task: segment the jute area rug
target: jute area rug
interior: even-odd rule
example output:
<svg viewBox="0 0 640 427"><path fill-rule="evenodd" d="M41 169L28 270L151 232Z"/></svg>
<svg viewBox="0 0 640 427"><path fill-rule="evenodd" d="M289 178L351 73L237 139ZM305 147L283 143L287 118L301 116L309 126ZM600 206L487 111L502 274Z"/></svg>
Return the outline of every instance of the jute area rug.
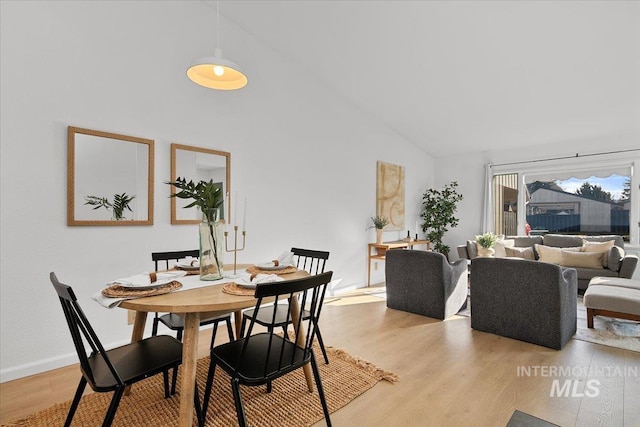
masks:
<svg viewBox="0 0 640 427"><path fill-rule="evenodd" d="M578 294L577 307L577 331L573 338L579 340L633 351L640 352L640 323L628 320L597 316L594 319L594 329L587 328L586 309L583 303L583 297ZM471 308L472 298L468 298L467 308L458 313L459 316L471 317Z"/></svg>
<svg viewBox="0 0 640 427"><path fill-rule="evenodd" d="M317 391L309 393L302 370L298 370L273 382L273 393L266 393L266 387L242 387L241 392L248 424L261 427L308 426L324 418ZM352 356L341 350L328 347L329 365L319 362L320 373L330 412L334 412L382 380L393 382L399 380L395 374L381 369L368 362ZM179 386L176 395L165 400L161 374L134 384L132 393L121 400L112 426L175 426L178 418L180 393ZM235 426L237 421L229 377L222 369L216 369L212 397L207 414L206 426ZM113 393L85 393L73 420L72 426L100 426ZM44 426L63 425L71 402L61 403L4 426ZM202 398L209 362L208 357L198 360L197 380Z"/></svg>

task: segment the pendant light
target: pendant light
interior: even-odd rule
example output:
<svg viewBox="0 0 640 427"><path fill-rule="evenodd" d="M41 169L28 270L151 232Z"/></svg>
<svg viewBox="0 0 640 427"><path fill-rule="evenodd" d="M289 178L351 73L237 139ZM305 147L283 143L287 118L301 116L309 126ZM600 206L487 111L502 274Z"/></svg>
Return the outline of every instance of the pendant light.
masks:
<svg viewBox="0 0 640 427"><path fill-rule="evenodd" d="M188 68L187 73L188 78L197 84L211 89L224 90L234 90L243 88L248 82L247 78L240 69L238 65L222 57L222 50L216 46L213 57L204 57L197 60ZM219 0L216 7L217 26L216 31L216 42L219 47Z"/></svg>

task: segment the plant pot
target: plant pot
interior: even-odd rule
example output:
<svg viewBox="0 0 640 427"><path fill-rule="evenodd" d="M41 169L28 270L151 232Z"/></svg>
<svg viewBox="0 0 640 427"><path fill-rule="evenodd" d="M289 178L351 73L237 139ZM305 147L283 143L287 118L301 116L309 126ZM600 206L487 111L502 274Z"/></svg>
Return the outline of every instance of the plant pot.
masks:
<svg viewBox="0 0 640 427"><path fill-rule="evenodd" d="M479 247L478 250L478 256L481 257L493 257L494 253L495 255L495 251L493 248L489 248Z"/></svg>
<svg viewBox="0 0 640 427"><path fill-rule="evenodd" d="M382 244L383 240L383 229L376 229L376 244Z"/></svg>
<svg viewBox="0 0 640 427"><path fill-rule="evenodd" d="M203 211L203 219L199 226L200 248L200 280L217 280L223 278L223 255L224 251L223 242L223 225L219 219L219 209L208 209Z"/></svg>

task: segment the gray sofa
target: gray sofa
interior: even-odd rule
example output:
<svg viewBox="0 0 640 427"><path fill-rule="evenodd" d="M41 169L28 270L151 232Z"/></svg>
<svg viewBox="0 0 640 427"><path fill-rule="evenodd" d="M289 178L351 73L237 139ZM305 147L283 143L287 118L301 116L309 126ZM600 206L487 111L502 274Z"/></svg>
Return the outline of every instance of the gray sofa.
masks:
<svg viewBox="0 0 640 427"><path fill-rule="evenodd" d="M577 330L577 273L575 269L561 267L553 264L514 258L476 258L471 261L471 325L473 329L519 340L555 349L562 349Z"/></svg>
<svg viewBox="0 0 640 427"><path fill-rule="evenodd" d="M607 277L632 278L638 262L638 256L625 254L624 247L624 241L622 237L617 235L597 236L576 236L552 234L548 234L543 236L511 236L506 238L515 240L514 248L532 247L537 244L553 247L565 248L582 246L583 241L600 243L614 240L614 247L610 249L607 255L607 268L594 268L572 267L576 269L578 277L578 288L582 290L587 289L590 280L594 277L598 276ZM460 258L473 259L477 257L477 247L475 241L469 240L466 244L457 247L458 254ZM540 258L534 249L534 251L536 260Z"/></svg>
<svg viewBox="0 0 640 427"><path fill-rule="evenodd" d="M445 256L435 252L415 250L393 249L387 251L385 263L387 307L418 314L442 320L455 314L466 305L468 289L467 272L467 261L462 259L451 265Z"/></svg>

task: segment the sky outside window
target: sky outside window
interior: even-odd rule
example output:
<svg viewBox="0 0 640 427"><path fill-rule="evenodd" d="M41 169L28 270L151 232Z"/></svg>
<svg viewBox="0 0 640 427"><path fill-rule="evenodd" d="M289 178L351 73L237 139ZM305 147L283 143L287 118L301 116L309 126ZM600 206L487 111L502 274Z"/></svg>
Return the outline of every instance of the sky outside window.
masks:
<svg viewBox="0 0 640 427"><path fill-rule="evenodd" d="M593 185L597 185L601 187L603 191L609 192L614 200L621 200L625 183L631 178L628 176L622 176L614 174L608 177L599 177L593 176L583 179L573 177L569 179L560 181L561 180L556 181L559 186L565 191L569 193L575 193L576 190L581 187L583 183L587 182Z"/></svg>

